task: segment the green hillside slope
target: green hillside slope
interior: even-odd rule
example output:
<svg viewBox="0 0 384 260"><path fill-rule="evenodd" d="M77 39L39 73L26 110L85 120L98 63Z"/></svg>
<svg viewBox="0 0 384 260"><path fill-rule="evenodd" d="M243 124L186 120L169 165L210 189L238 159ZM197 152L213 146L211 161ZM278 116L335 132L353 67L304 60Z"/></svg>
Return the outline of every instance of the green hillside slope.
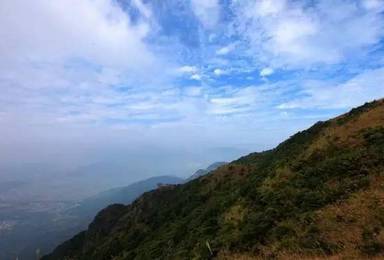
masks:
<svg viewBox="0 0 384 260"><path fill-rule="evenodd" d="M67 213L75 217L81 222L90 223L93 218L97 212L109 205L114 203L129 204L145 192L155 189L161 184L178 184L183 183L184 180L180 178L172 176L156 176L158 177L153 177L133 183L129 185L108 190L87 198L79 202L77 206L70 209Z"/></svg>
<svg viewBox="0 0 384 260"><path fill-rule="evenodd" d="M60 246L44 259L218 259L243 259L274 258L285 259L335 257L365 258L384 257L384 100L379 100L355 109L344 115L326 122L319 122L307 130L296 134L272 150L248 155L220 168L212 173L182 185L165 186L145 194L128 206L113 205L100 212L88 229Z"/></svg>

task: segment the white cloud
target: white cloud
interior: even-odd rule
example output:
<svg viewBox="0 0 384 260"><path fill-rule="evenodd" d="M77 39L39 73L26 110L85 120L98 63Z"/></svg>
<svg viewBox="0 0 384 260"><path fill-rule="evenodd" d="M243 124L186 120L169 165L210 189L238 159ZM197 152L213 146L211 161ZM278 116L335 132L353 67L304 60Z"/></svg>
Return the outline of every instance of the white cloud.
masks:
<svg viewBox="0 0 384 260"><path fill-rule="evenodd" d="M137 70L138 67L149 66L156 60L143 41L149 30L148 24L140 23L134 26L130 24L129 18L117 5L110 0L62 0L54 1L38 0L34 1L6 0L0 2L0 32L2 39L0 50L3 62L65 62L72 59L81 59L95 64Z"/></svg>
<svg viewBox="0 0 384 260"><path fill-rule="evenodd" d="M272 68L266 67L268 68L264 68L260 71L259 75L262 77L266 77L271 75L275 72L274 71Z"/></svg>
<svg viewBox="0 0 384 260"><path fill-rule="evenodd" d="M133 118L144 111L141 99L115 89L114 87L126 88L146 97L145 90L154 85L159 92L168 80L167 75L168 65L157 52L155 56L146 40L152 22L145 20L151 18L151 11L139 0L134 2L145 18L132 24L126 13L113 0L60 0L54 1L38 0L34 1L6 0L0 2L0 34L2 38L0 46L0 88L3 94L0 98L1 111L8 115L8 123L27 120L32 124L45 124L55 122L93 123L116 119ZM132 107L124 106L125 102L133 102Z"/></svg>
<svg viewBox="0 0 384 260"><path fill-rule="evenodd" d="M198 68L194 66L190 66L186 65L187 66L183 66L179 68L178 67L178 71L182 73L194 73L198 72Z"/></svg>
<svg viewBox="0 0 384 260"><path fill-rule="evenodd" d="M228 45L223 47L217 50L216 53L218 55L226 55L234 50L235 46L234 44L230 44Z"/></svg>
<svg viewBox="0 0 384 260"><path fill-rule="evenodd" d="M144 17L148 19L149 18L152 16L152 11L141 1L143 0L133 0L133 2L136 7Z"/></svg>
<svg viewBox="0 0 384 260"><path fill-rule="evenodd" d="M240 35L244 35L246 40L250 43L251 49L256 58L268 64L276 66L306 67L319 64L335 64L351 57L356 57L363 55L373 46L379 42L384 33L384 18L380 12L381 4L374 0L357 3L343 0L333 1L328 0L322 1L316 1L309 5L304 1L261 0L235 5L238 17L237 21L239 25L237 28Z"/></svg>
<svg viewBox="0 0 384 260"><path fill-rule="evenodd" d="M213 72L216 76L220 76L228 74L229 72L226 70L220 69L218 68L213 71Z"/></svg>
<svg viewBox="0 0 384 260"><path fill-rule="evenodd" d="M200 81L201 79L201 75L197 74L193 74L193 76L192 74L190 78L194 80Z"/></svg>
<svg viewBox="0 0 384 260"><path fill-rule="evenodd" d="M251 111L255 111L268 101L268 90L262 86L249 86L251 87L239 88L232 88L230 87L225 90L218 96L213 95L209 100L210 104L211 104L209 108L208 113L215 115L232 115L253 112Z"/></svg>
<svg viewBox="0 0 384 260"><path fill-rule="evenodd" d="M188 87L184 90L186 95L189 96L193 97L197 97L202 95L203 91L202 87Z"/></svg>
<svg viewBox="0 0 384 260"><path fill-rule="evenodd" d="M380 0L363 0L362 3L363 7L364 7L369 10L372 10L378 12L382 12L384 8L384 1Z"/></svg>
<svg viewBox="0 0 384 260"><path fill-rule="evenodd" d="M285 0L276 0L278 1L272 0L259 0L261 1L256 1L254 5L253 4L253 9L252 11L258 14L258 15L262 17L264 16L275 15L283 11L286 7L287 1Z"/></svg>
<svg viewBox="0 0 384 260"><path fill-rule="evenodd" d="M191 1L192 9L197 17L200 21L203 26L208 29L211 29L218 23L220 14L220 8L219 1L217 0L193 0Z"/></svg>
<svg viewBox="0 0 384 260"><path fill-rule="evenodd" d="M381 86L384 81L384 68L379 68L377 69L367 70L361 73L341 84L335 84L331 82L317 81L308 81L303 87L302 94L304 97L293 99L293 100L279 105L278 109L293 109L297 108L306 109L310 108L325 109L342 109L349 108L360 105L368 101L384 97L384 88Z"/></svg>

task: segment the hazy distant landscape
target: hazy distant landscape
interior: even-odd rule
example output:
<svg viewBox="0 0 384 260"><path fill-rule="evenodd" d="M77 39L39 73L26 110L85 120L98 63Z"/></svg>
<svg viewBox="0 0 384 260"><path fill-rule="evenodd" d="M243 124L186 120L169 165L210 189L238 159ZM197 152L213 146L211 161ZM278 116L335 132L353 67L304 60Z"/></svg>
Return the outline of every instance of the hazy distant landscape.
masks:
<svg viewBox="0 0 384 260"><path fill-rule="evenodd" d="M47 193L40 193L36 190L30 189L31 184L19 181L12 181L1 183L0 218L0 234L2 238L0 241L0 249L1 247L0 259L14 259L18 257L21 259L35 259L37 249L40 256L48 253L54 249L59 243L70 238L80 231L86 229L96 215L98 211L111 204L118 203L129 204L145 192L157 189L159 185L178 184L185 182L183 178L168 176L158 176L139 181L125 186L120 186L94 194L91 196L68 200L55 200L54 197L44 197L45 194L52 194L51 192ZM190 176L188 181L206 174L225 164L221 162L212 164L206 169L200 169ZM41 165L39 168L35 165L36 169L42 170ZM17 197L19 193L22 197ZM39 189L43 188L42 184Z"/></svg>
<svg viewBox="0 0 384 260"><path fill-rule="evenodd" d="M0 254L1 259L14 259L18 256L22 259L34 259L36 256L36 249L40 248L42 253L47 252L57 245L59 242L69 238L79 231L87 226L82 223L73 222L74 219L64 214L66 208L74 205L70 202L51 201L51 202L42 201L32 202L16 202L14 201L10 203L2 202L0 208L0 233L2 238L0 242L1 253Z"/></svg>

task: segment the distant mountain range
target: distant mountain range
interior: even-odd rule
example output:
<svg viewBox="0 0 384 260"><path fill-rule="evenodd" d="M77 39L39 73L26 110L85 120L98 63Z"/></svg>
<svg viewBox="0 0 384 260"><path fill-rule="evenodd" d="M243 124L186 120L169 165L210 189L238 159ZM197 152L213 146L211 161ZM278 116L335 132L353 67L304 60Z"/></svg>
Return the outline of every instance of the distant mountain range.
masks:
<svg viewBox="0 0 384 260"><path fill-rule="evenodd" d="M46 260L69 259L115 260L132 259L321 259L384 259L384 100L378 100L353 109L348 113L325 122L318 122L307 130L298 133L271 150L250 154L221 167L207 175L182 184L163 186L145 193L129 205L113 204L99 212L87 229L58 246L53 252L42 259Z"/></svg>
<svg viewBox="0 0 384 260"><path fill-rule="evenodd" d="M198 170L192 175L188 178L187 177L186 182L196 179L209 173L217 169L218 168L227 164L227 162L216 162L212 164L205 169L200 169Z"/></svg>

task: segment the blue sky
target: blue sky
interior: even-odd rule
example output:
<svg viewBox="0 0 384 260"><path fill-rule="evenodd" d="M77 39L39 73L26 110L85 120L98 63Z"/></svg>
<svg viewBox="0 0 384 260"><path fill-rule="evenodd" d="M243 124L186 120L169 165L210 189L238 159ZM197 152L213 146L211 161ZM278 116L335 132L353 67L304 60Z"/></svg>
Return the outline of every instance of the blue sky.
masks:
<svg viewBox="0 0 384 260"><path fill-rule="evenodd" d="M6 0L0 2L0 87L3 92L0 96L1 154L2 162L52 160L59 157L79 164L96 159L95 152L102 157L104 151L125 145L135 152L138 148L143 155L147 153L143 147L160 152L154 156L177 153L186 155L176 163L170 158L164 161L177 164L186 172L215 160L229 160L248 152L271 148L285 138L319 120L327 119L370 100L384 97L384 12L384 2L380 0L262 0L258 1L236 0L38 0L32 1Z"/></svg>

